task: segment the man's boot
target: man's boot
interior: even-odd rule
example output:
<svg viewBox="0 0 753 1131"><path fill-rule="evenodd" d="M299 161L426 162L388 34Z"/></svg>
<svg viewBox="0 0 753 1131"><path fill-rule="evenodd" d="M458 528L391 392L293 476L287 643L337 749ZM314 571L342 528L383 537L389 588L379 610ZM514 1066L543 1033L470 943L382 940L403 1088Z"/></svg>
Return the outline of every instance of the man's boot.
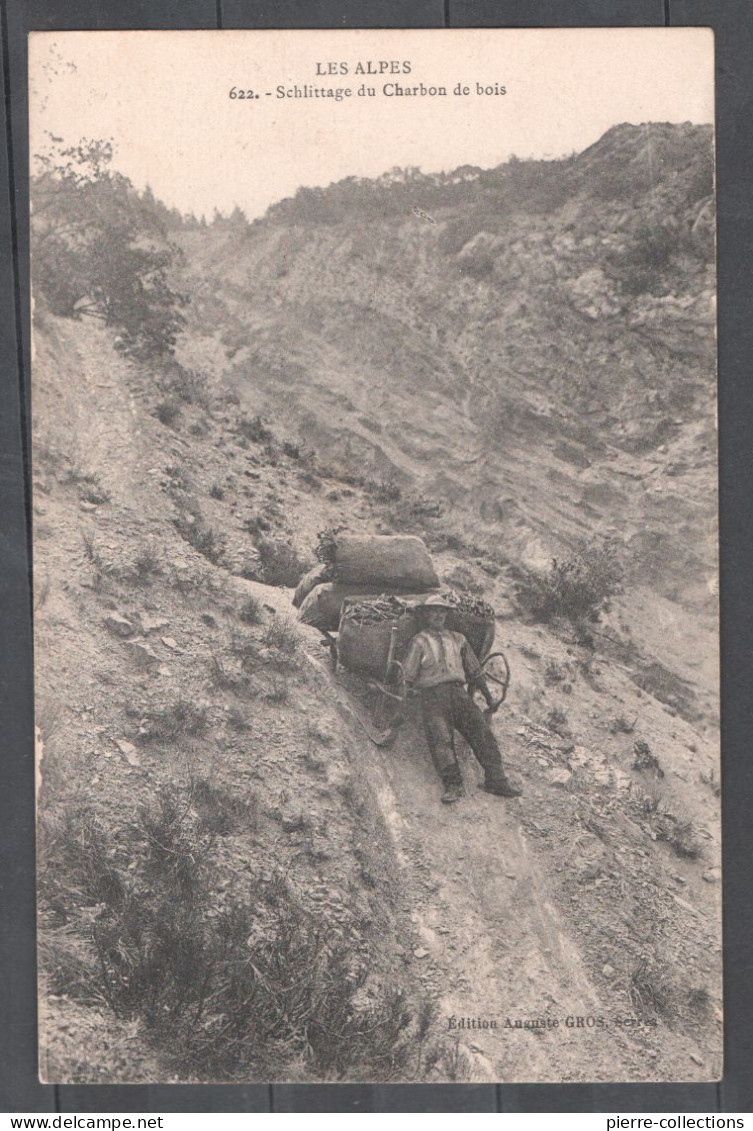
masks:
<svg viewBox="0 0 753 1131"><path fill-rule="evenodd" d="M513 798L521 796L522 790L514 785L506 778L495 778L490 780L486 780L481 787L487 792L493 795L508 798Z"/></svg>
<svg viewBox="0 0 753 1131"><path fill-rule="evenodd" d="M452 804L460 800L466 796L462 782L456 779L444 780L444 791L441 797L442 804Z"/></svg>

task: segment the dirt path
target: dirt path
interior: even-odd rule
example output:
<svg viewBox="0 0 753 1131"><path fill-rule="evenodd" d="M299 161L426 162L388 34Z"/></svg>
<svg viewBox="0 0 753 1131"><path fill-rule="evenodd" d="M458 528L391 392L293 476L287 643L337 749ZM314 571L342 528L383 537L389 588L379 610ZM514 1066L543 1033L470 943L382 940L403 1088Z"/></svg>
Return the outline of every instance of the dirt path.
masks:
<svg viewBox="0 0 753 1131"><path fill-rule="evenodd" d="M69 433L75 438L75 455L84 471L95 474L102 486L111 494L114 507L120 513L131 508L144 487L142 448L138 398L133 392L134 372L128 362L110 348L107 369L102 369L103 333L100 327L86 321L71 327L64 345L65 353L73 358L79 383L75 389L70 389L68 402L65 407L65 418L74 421Z"/></svg>
<svg viewBox="0 0 753 1131"><path fill-rule="evenodd" d="M440 805L441 788L418 726L410 720L390 750L377 749L361 736L355 739L359 768L378 800L400 867L404 910L410 914L419 942L414 953L420 979L439 1006L441 1032L457 1037L476 1079L511 1081L646 1078L645 1045L635 1047L623 1031L565 1022L567 1018L611 1017L613 1013L589 981L581 957L568 936L549 897L544 869L521 829L521 802L493 798L477 788L483 774L466 747L460 753L468 799L451 808ZM316 659L323 678L330 682L345 720L353 721L354 702ZM516 1027L515 1023L556 1017L559 1025L551 1030ZM497 1021L494 1028L477 1027L479 1021ZM460 1021L471 1018L477 1022L471 1029Z"/></svg>

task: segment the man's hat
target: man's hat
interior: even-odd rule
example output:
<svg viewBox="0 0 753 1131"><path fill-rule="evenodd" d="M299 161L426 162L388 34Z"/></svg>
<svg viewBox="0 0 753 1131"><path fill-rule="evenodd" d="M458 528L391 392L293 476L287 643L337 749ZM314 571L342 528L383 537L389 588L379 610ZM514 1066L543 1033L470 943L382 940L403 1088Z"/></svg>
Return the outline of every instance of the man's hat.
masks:
<svg viewBox="0 0 753 1131"><path fill-rule="evenodd" d="M414 612L420 612L426 609L432 609L437 608L451 611L453 606L448 599L439 594L432 594L420 603L412 607Z"/></svg>

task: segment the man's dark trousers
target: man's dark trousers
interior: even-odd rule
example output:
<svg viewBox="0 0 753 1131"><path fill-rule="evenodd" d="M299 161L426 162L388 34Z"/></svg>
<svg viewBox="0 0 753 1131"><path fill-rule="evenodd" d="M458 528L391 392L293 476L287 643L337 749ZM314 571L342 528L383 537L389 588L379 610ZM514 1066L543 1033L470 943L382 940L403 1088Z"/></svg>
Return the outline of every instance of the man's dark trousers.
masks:
<svg viewBox="0 0 753 1131"><path fill-rule="evenodd" d="M463 684L456 682L446 682L420 691L420 700L425 734L434 765L446 785L463 784L455 749L453 732L456 730L465 738L485 772L485 785L500 784L507 781L498 744L482 712L467 693Z"/></svg>

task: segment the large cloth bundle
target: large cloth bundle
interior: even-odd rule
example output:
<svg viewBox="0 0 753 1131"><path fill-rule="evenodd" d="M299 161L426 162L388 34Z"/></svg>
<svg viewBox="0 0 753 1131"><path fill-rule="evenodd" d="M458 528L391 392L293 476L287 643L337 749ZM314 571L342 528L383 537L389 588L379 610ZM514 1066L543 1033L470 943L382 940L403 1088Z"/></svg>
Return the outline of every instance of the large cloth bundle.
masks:
<svg viewBox="0 0 753 1131"><path fill-rule="evenodd" d="M338 638L338 658L341 665L348 670L366 676L382 679L386 676L391 650L394 660L403 656L409 642L419 627L418 621L403 601L393 596L382 595L376 598L350 599L344 603Z"/></svg>
<svg viewBox="0 0 753 1131"><path fill-rule="evenodd" d="M426 545L421 538L411 535L351 535L327 531L320 534L317 555L322 563L330 567L332 580L342 584L356 584L388 590L421 593L436 589L439 585L439 580Z"/></svg>
<svg viewBox="0 0 753 1131"><path fill-rule="evenodd" d="M447 615L446 626L450 630L462 633L466 638L479 661L483 662L491 651L494 641L496 624L494 609L481 599L468 594L458 594L451 592L443 594L453 606Z"/></svg>
<svg viewBox="0 0 753 1131"><path fill-rule="evenodd" d="M300 580L295 590L292 602L293 606L297 608L301 607L306 599L316 586L331 579L330 568L324 564L320 563L307 572Z"/></svg>

